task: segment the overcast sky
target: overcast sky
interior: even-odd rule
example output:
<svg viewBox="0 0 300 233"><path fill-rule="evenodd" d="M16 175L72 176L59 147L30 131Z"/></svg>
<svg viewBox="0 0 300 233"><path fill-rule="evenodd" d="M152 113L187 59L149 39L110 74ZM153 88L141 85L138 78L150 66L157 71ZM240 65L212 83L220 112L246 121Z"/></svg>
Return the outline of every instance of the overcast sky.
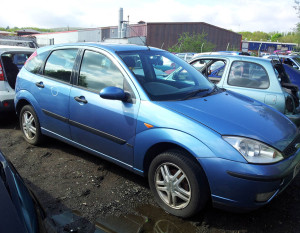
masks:
<svg viewBox="0 0 300 233"><path fill-rule="evenodd" d="M114 26L118 24L118 20L119 8L122 7L124 11L124 21L129 14L130 23L136 23L141 20L148 22L204 22L235 31L261 31L270 32L274 31L285 32L291 31L299 20L297 17L296 10L292 7L295 5L294 0L187 0L104 0L50 0L46 1L40 0L16 0L18 1L3 0L1 3L0 27L30 27L51 28L71 26L72 27L95 27Z"/></svg>

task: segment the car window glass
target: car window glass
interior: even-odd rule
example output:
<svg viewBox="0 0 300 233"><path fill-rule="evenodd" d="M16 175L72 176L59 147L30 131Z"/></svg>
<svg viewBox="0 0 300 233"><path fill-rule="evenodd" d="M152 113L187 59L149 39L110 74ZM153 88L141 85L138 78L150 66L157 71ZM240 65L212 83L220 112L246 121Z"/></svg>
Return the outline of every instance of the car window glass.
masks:
<svg viewBox="0 0 300 233"><path fill-rule="evenodd" d="M299 56L297 57L293 57L293 59L294 59L297 64L298 62L299 67L300 65L300 57Z"/></svg>
<svg viewBox="0 0 300 233"><path fill-rule="evenodd" d="M131 54L133 55L128 55L124 57L123 56L123 60L127 66L131 71L135 75L144 77L145 76L144 71L141 60L139 56L135 54Z"/></svg>
<svg viewBox="0 0 300 233"><path fill-rule="evenodd" d="M90 89L97 92L101 91L104 87L112 86L116 87L123 88L123 83L124 77L120 71L112 61L104 55L96 52L90 51L85 51L82 62L80 72L78 83L79 86Z"/></svg>
<svg viewBox="0 0 300 233"><path fill-rule="evenodd" d="M221 79L225 69L225 64L226 64L224 60L211 59L202 59L194 62L192 64L195 68L205 76L212 82L214 83L218 83Z"/></svg>
<svg viewBox="0 0 300 233"><path fill-rule="evenodd" d="M48 51L43 53L37 54L37 51L32 55L38 54L37 55L33 57L29 60L28 59L24 65L25 69L32 73L36 74L40 72L41 72L43 64L49 53Z"/></svg>
<svg viewBox="0 0 300 233"><path fill-rule="evenodd" d="M229 85L243 87L249 88L266 89L269 87L269 78L266 71L261 65L253 63L240 61L237 61L233 62L229 73L228 82Z"/></svg>
<svg viewBox="0 0 300 233"><path fill-rule="evenodd" d="M46 63L44 71L44 75L54 78L58 80L66 82L70 82L71 73L73 68L77 53L78 49L67 49L63 50L57 50L53 51L51 55L49 57Z"/></svg>
<svg viewBox="0 0 300 233"><path fill-rule="evenodd" d="M145 91L152 100L162 101L171 100L183 100L187 98L196 98L202 95L206 95L213 90L213 86L203 75L177 56L167 52L161 51L150 51L131 51L118 52L118 54L142 86ZM139 65L131 63L139 61ZM127 59L130 57L134 58L136 59ZM130 67L136 67L133 69Z"/></svg>

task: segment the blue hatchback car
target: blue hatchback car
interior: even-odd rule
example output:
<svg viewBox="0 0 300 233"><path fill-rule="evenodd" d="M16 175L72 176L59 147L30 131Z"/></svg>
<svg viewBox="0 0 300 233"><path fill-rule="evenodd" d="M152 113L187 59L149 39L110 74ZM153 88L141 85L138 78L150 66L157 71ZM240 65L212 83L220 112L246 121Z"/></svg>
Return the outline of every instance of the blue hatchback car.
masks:
<svg viewBox="0 0 300 233"><path fill-rule="evenodd" d="M41 142L46 135L60 140L124 167L140 175L148 177L149 185L158 204L171 214L182 217L189 217L200 211L210 200L215 206L251 210L258 208L270 202L273 198L287 187L297 174L300 168L300 136L298 130L292 122L282 114L266 105L250 98L215 86L193 67L176 56L163 50L144 46L81 43L50 46L38 49L28 60L18 75L16 86L15 107L20 119L20 126L26 141L35 145ZM166 68L164 77L156 70L162 67Z"/></svg>

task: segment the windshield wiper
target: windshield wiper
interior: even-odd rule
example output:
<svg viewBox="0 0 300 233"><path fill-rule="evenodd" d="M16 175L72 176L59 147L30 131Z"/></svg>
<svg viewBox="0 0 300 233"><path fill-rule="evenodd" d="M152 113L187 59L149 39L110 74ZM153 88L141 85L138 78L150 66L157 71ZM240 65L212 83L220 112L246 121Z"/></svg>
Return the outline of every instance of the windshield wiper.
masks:
<svg viewBox="0 0 300 233"><path fill-rule="evenodd" d="M196 90L188 94L183 100L186 100L195 96L199 93L211 90L209 89L200 89Z"/></svg>
<svg viewBox="0 0 300 233"><path fill-rule="evenodd" d="M220 88L215 85L215 86L212 90L212 91L208 93L201 97L206 97L212 95L222 92L226 91L226 89L222 88Z"/></svg>

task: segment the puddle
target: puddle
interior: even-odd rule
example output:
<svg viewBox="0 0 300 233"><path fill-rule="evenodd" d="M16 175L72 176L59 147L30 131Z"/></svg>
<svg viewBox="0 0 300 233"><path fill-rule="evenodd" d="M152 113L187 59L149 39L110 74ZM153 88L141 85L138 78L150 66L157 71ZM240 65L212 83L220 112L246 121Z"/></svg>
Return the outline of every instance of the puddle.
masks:
<svg viewBox="0 0 300 233"><path fill-rule="evenodd" d="M196 227L191 224L187 221L177 218L166 213L160 208L149 205L145 205L137 208L137 215L129 215L117 217L99 218L96 221L96 229L102 230L98 232L119 233L181 233L187 233L196 232Z"/></svg>
<svg viewBox="0 0 300 233"><path fill-rule="evenodd" d="M143 205L136 209L137 213L120 216L121 217L110 216L106 218L98 218L94 225L82 218L80 213L76 211L66 211L60 214L51 216L51 218L55 224L57 232L68 232L79 233L83 232L104 233L187 233L196 232L196 227L192 225L189 221L186 221L168 214L161 209L157 207L150 205Z"/></svg>

